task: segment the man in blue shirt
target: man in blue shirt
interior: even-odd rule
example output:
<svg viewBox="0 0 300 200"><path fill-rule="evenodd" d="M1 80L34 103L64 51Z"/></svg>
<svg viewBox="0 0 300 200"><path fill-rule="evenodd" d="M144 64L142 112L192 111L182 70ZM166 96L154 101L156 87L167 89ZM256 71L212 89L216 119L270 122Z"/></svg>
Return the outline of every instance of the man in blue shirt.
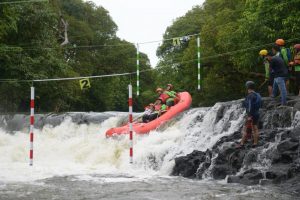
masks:
<svg viewBox="0 0 300 200"><path fill-rule="evenodd" d="M247 117L245 126L243 128L243 134L241 142L239 147L242 147L246 141L248 137L252 135L253 133L253 144L254 148L258 143L259 135L258 127L259 117L259 110L261 106L262 103L260 94L255 92L255 83L252 81L247 81L246 83L247 95L244 102L243 103L243 107L246 108Z"/></svg>
<svg viewBox="0 0 300 200"><path fill-rule="evenodd" d="M288 70L285 65L284 60L279 56L272 56L274 55L270 52L268 52L267 57L270 63L270 69L273 71L274 77L273 92L272 97L275 98L278 94L278 90L280 90L281 98L281 105L286 105L287 101L287 91L285 81L287 80L288 76ZM276 52L276 48L273 48L273 51Z"/></svg>

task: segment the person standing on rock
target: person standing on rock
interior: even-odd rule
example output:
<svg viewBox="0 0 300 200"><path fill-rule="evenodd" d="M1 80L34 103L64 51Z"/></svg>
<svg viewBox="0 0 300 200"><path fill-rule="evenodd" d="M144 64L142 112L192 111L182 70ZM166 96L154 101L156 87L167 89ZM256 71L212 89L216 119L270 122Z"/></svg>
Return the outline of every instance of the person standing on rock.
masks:
<svg viewBox="0 0 300 200"><path fill-rule="evenodd" d="M272 52L268 52L267 59L269 60L270 64L270 69L273 70L274 76L273 92L272 97L275 98L278 94L278 90L280 91L281 97L281 105L286 105L286 100L287 92L285 82L288 76L288 71L286 67L282 58L278 56L273 56ZM273 51L276 52L276 48L273 48Z"/></svg>
<svg viewBox="0 0 300 200"><path fill-rule="evenodd" d="M247 90L247 95L244 102L243 103L243 107L246 108L247 117L245 125L243 128L242 133L242 139L240 144L239 147L243 147L249 135L249 130L251 135L253 132L253 147L257 146L259 137L258 123L259 121L259 110L262 104L261 96L260 94L255 92L255 83L252 81L247 81L245 85Z"/></svg>
<svg viewBox="0 0 300 200"><path fill-rule="evenodd" d="M259 54L262 57L265 69L265 81L262 85L267 82L268 84L268 92L270 98L272 96L272 92L274 81L274 77L273 73L270 69L270 65L269 61L266 57L268 53L269 52L265 49L264 49L260 51Z"/></svg>
<svg viewBox="0 0 300 200"><path fill-rule="evenodd" d="M290 61L290 66L294 67L295 74L296 78L296 83L298 91L298 96L300 96L300 44L295 44L297 45L294 45L295 54L294 59L291 63Z"/></svg>
<svg viewBox="0 0 300 200"><path fill-rule="evenodd" d="M277 39L275 42L275 46L274 44L272 51L273 49L274 56L278 56L282 58L286 67L288 70L288 75L285 81L286 85L287 92L289 91L290 79L290 75L291 77L292 70L289 66L289 62L293 61L292 60L291 52L290 48L286 48L285 45L285 41L282 39Z"/></svg>

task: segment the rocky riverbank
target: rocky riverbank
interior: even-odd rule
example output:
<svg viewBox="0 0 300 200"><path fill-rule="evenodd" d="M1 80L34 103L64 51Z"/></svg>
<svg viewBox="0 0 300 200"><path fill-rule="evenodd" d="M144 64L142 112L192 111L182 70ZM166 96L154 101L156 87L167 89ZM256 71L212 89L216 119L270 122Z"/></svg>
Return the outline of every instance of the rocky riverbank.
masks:
<svg viewBox="0 0 300 200"><path fill-rule="evenodd" d="M258 146L252 149L252 143L250 139L244 148L236 148L241 138L241 130L237 131L230 135L222 137L213 147L205 152L195 150L191 153L185 156L175 158L175 166L171 175L201 179L205 178L226 179L228 183L241 183L246 185L265 184L272 184L289 183L293 186L286 188L300 193L300 102L300 98L294 97L289 97L288 106L280 106L278 102L268 98L264 98L263 108L261 110L261 116L259 125L260 133L260 138ZM218 120L222 120L223 114L227 104L219 110L218 116Z"/></svg>

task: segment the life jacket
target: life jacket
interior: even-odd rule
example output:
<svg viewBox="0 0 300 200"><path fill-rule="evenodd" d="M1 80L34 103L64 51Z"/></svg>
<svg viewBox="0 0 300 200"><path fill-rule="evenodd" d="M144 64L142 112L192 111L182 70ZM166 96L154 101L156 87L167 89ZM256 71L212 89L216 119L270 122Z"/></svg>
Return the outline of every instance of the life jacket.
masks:
<svg viewBox="0 0 300 200"><path fill-rule="evenodd" d="M160 103L159 105L155 105L155 111L154 112L158 113L160 110L162 106Z"/></svg>
<svg viewBox="0 0 300 200"><path fill-rule="evenodd" d="M165 101L168 102L173 101L175 106L175 103L176 105L175 100L177 97L177 93L174 91L165 91L165 93L170 97ZM178 103L178 100L177 101Z"/></svg>
<svg viewBox="0 0 300 200"><path fill-rule="evenodd" d="M162 101L160 102L163 104L165 104L168 98L170 98L170 96L166 93L165 92L161 94L158 99Z"/></svg>
<svg viewBox="0 0 300 200"><path fill-rule="evenodd" d="M168 105L163 104L160 109L162 111L166 111L168 107L166 106Z"/></svg>
<svg viewBox="0 0 300 200"><path fill-rule="evenodd" d="M294 64L295 70L296 72L300 72L300 50L294 57Z"/></svg>
<svg viewBox="0 0 300 200"><path fill-rule="evenodd" d="M165 91L166 94L170 96L170 98L175 98L177 93L174 91Z"/></svg>
<svg viewBox="0 0 300 200"><path fill-rule="evenodd" d="M270 68L270 64L268 60L266 59L268 58L265 58L263 64L264 62L265 70L265 78L269 78L270 76L271 69Z"/></svg>
<svg viewBox="0 0 300 200"><path fill-rule="evenodd" d="M175 99L174 97L174 105L176 105L180 100L180 99L177 95Z"/></svg>
<svg viewBox="0 0 300 200"><path fill-rule="evenodd" d="M159 113L160 112L162 114L169 109L168 108L165 104L160 104L155 106L155 110L154 113Z"/></svg>
<svg viewBox="0 0 300 200"><path fill-rule="evenodd" d="M294 63L298 65L300 64L300 51L295 55L294 59Z"/></svg>
<svg viewBox="0 0 300 200"><path fill-rule="evenodd" d="M288 65L288 64L292 59L292 54L290 48L287 48L283 47L280 49L280 53L281 59L282 57L284 61L286 65L287 67Z"/></svg>

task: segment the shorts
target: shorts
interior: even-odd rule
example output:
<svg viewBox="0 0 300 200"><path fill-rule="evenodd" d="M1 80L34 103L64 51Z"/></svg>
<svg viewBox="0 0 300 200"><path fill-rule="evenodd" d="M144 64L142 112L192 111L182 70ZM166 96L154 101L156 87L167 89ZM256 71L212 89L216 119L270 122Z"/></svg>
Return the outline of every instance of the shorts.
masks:
<svg viewBox="0 0 300 200"><path fill-rule="evenodd" d="M259 115L255 115L257 116L252 116L252 124L258 126L259 122ZM245 122L245 127L247 124L247 119ZM247 116L247 118L248 118L248 117Z"/></svg>
<svg viewBox="0 0 300 200"><path fill-rule="evenodd" d="M255 116L252 116L252 120L253 120L252 124L258 126L259 120L259 115Z"/></svg>

